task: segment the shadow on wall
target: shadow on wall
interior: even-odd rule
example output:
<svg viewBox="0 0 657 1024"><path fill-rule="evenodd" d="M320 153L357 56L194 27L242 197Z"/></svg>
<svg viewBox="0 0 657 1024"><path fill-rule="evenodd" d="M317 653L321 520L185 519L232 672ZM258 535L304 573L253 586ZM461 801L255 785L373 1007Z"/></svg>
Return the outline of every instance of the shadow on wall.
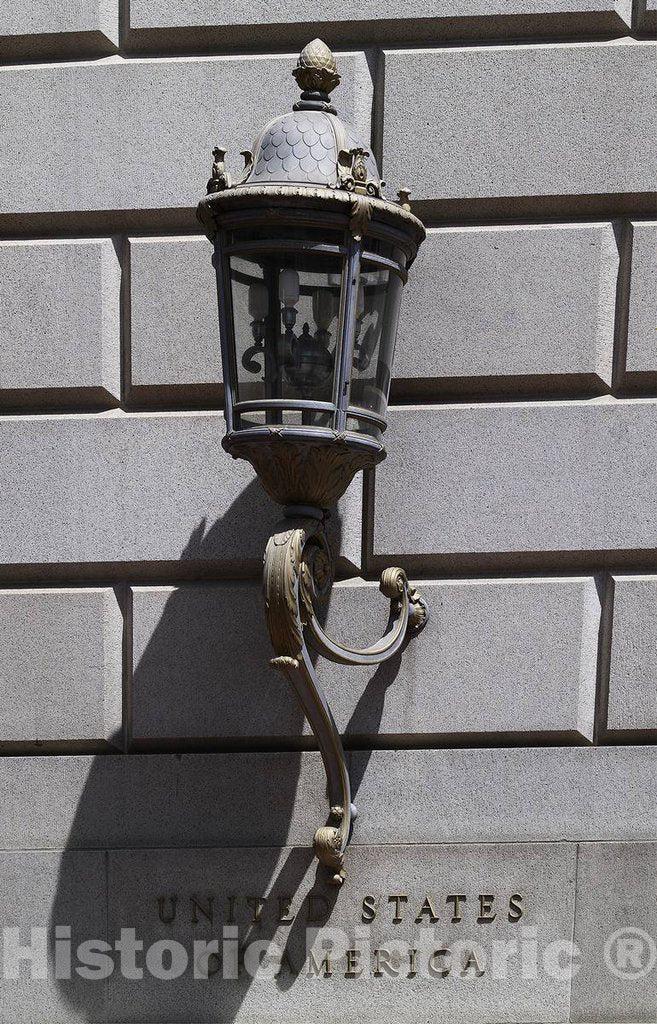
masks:
<svg viewBox="0 0 657 1024"><path fill-rule="evenodd" d="M310 845L312 831L322 821L309 820L308 848L285 848L300 776L301 754L295 751L277 754L226 753L231 770L222 776L217 755L196 753L194 768L183 754L99 755L93 759L66 844L68 852L62 857L50 926L72 925L72 949L84 940L99 938L114 944L122 928L134 928L147 946L159 939L175 938L191 949L193 939L221 939L229 895L240 895L235 914L242 942L272 939L280 925L275 914L253 923L254 907L244 899L271 893L271 903L317 892L318 926L327 920L340 891L328 885L324 872L316 867ZM202 736L207 742L220 733L247 737L266 736L273 720L284 735L301 737L304 718L282 674L262 668L270 654L259 587L241 582L236 585L203 586L219 603L207 602L184 586L156 595L162 605L148 605L155 588L144 588L145 612L157 612L143 649L136 647L132 689L135 707L134 736L143 735L148 707L151 733L163 738ZM161 981L144 974L144 981L126 979L116 969L108 980L60 979L51 1018L95 1022L233 1022L254 983L242 968L237 979L192 980L190 968L179 980ZM274 522L265 522L255 480L209 530L196 529L180 558L201 560L214 550L220 532L248 532L265 540ZM375 732L382 714L387 686L393 681L399 666L399 656L372 675L346 730L355 736ZM285 957L297 969L304 963L307 919L299 913L285 933ZM96 905L106 896L99 936L83 909L96 892ZM279 997L296 983L295 971L282 970L273 984ZM341 532L337 515L330 530L333 550L338 551ZM355 797L367 763L367 757L358 760L358 778L352 779ZM199 898L196 920L190 929L190 898ZM259 637L246 652L243 638L253 630ZM209 921L210 897L215 899L216 919ZM234 631L244 616L249 627ZM236 847L229 856L218 851ZM142 762L136 774L134 758Z"/></svg>

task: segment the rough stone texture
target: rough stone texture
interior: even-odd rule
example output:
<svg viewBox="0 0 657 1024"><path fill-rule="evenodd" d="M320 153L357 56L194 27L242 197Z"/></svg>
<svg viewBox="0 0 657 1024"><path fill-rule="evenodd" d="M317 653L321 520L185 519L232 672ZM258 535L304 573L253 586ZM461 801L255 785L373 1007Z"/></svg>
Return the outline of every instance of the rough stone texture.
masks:
<svg viewBox="0 0 657 1024"><path fill-rule="evenodd" d="M15 757L0 759L0 849L57 848L188 847L191 835L196 846L254 846L309 845L313 830L326 819L325 777L318 752L216 754L143 754L100 756ZM355 845L473 842L652 841L657 833L657 762L655 746L639 746L384 750L350 753L352 786L359 813L353 839Z"/></svg>
<svg viewBox="0 0 657 1024"><path fill-rule="evenodd" d="M401 835L407 843L430 841L471 842L512 842L577 840L616 841L652 840L657 833L657 814L653 805L657 792L657 763L655 747L545 748L420 751L376 751L353 753L351 773L359 812L356 844L396 842Z"/></svg>
<svg viewBox="0 0 657 1024"><path fill-rule="evenodd" d="M614 611L609 686L608 729L657 729L657 619L655 612L657 605L657 576L615 576Z"/></svg>
<svg viewBox="0 0 657 1024"><path fill-rule="evenodd" d="M657 1017L656 964L651 955L657 960L657 904L654 893L655 877L657 873L657 843L584 844L579 847L575 928L574 938L581 951L581 968L572 983L571 1021L580 1022L615 1022L619 1021L653 1022Z"/></svg>
<svg viewBox="0 0 657 1024"><path fill-rule="evenodd" d="M402 38L421 32L426 25L435 23L451 34L460 30L469 34L470 23L475 21L481 35L503 33L507 23L522 26L525 21L538 28L544 20L554 27L581 29L600 25L619 28L629 25L631 17L631 0L558 0L547 4L541 0L437 0L431 3L413 0L401 10L392 0L365 0L355 8L345 0L333 0L319 9L305 0L295 0L275 8L261 0L255 3L203 0L196 2L169 0L154 7L145 0L132 0L130 26L132 33L139 34L149 30L186 29L193 27L206 27L220 37L235 38L231 28L239 26L253 30L264 24L270 31L285 24L289 31L301 24L309 26L308 30L330 38L343 32L343 23L358 23L360 35L368 22L385 23L378 31L384 31L390 21ZM248 42L246 30L241 37Z"/></svg>
<svg viewBox="0 0 657 1024"><path fill-rule="evenodd" d="M374 528L374 555L402 557L426 564L426 556L434 553L436 562L447 563L456 555L506 553L507 561L516 552L596 552L654 548L657 501L654 485L654 440L656 403L649 401L619 401L601 399L590 402L558 402L399 408L389 412L388 458L377 471ZM406 514L409 493L413 495L413 516Z"/></svg>
<svg viewBox="0 0 657 1024"><path fill-rule="evenodd" d="M184 237L134 238L130 240L131 318L131 386L156 385L216 384L222 380L215 276L211 266L212 248L206 238Z"/></svg>
<svg viewBox="0 0 657 1024"><path fill-rule="evenodd" d="M401 657L377 669L351 669L345 686L345 669L320 658L317 663L318 675L338 725L352 742L443 734L560 732L592 740L596 679L597 641L600 607L593 579L554 579L489 580L419 584L431 610L431 620L421 635L411 641ZM221 737L280 737L290 741L309 731L285 678L268 666L272 650L265 626L260 586L247 582L133 589L133 653L132 718L134 740ZM388 605L374 585L355 580L333 588L326 629L341 642L364 645L383 632Z"/></svg>
<svg viewBox="0 0 657 1024"><path fill-rule="evenodd" d="M229 164L235 171L242 166L239 150L248 149L265 121L299 96L291 73L297 56L284 57L149 59L83 63L6 69L0 79L0 105L4 113L0 130L0 149L13 153L4 170L0 215L44 211L151 210L195 207L204 191L212 160L211 151L219 137L230 154ZM352 120L361 135L368 139L372 84L364 53L341 56L343 80L339 106L346 120ZM102 139L97 133L102 122Z"/></svg>
<svg viewBox="0 0 657 1024"><path fill-rule="evenodd" d="M394 369L395 378L430 379L432 387L445 388L456 378L572 375L591 383L611 384L615 297L619 257L611 224L430 230L413 267L404 294Z"/></svg>
<svg viewBox="0 0 657 1024"><path fill-rule="evenodd" d="M110 588L90 589L0 590L0 644L3 654L0 664L0 685L3 695L0 741L81 741L112 740L120 746L122 703L122 616L114 593Z"/></svg>
<svg viewBox="0 0 657 1024"><path fill-rule="evenodd" d="M0 444L3 485L0 501L0 562L11 565L47 567L64 563L169 563L169 571L177 572L210 564L227 569L258 571L265 545L283 511L266 497L249 463L231 459L219 446L225 423L219 413L157 414L125 414L119 411L101 415L36 417L7 417L0 421ZM351 564L359 564L361 481L356 479L332 519L332 543Z"/></svg>
<svg viewBox="0 0 657 1024"><path fill-rule="evenodd" d="M55 1024L106 1020L106 985L98 981L85 981L72 970L70 979L55 980L55 927L70 928L71 950L76 951L79 943L92 939L104 940L107 934L107 877L105 854L101 851L21 851L0 854L0 915L4 929L19 928L17 940L4 931L2 994L3 1018L13 1024L30 1024L46 1020ZM37 952L42 938L48 941L47 977L30 977L30 962L23 961L19 967L19 978L8 978L9 957L6 944L27 946L31 943ZM33 969L37 972L41 961L37 953ZM65 952L66 940L60 936L60 949Z"/></svg>
<svg viewBox="0 0 657 1024"><path fill-rule="evenodd" d="M657 154L655 44L629 42L498 47L461 49L385 51L384 175L391 193L404 184L417 200L629 193L652 192Z"/></svg>
<svg viewBox="0 0 657 1024"><path fill-rule="evenodd" d="M117 253L111 239L74 239L61 241L0 242L0 344L2 351L0 366L0 403L3 399L2 391L75 391L78 402L84 402L87 396L103 393L106 399L121 399L119 295L121 274Z"/></svg>
<svg viewBox="0 0 657 1024"><path fill-rule="evenodd" d="M194 979L191 966L178 978L167 983L149 977L141 986L115 975L108 984L110 1019L152 1020L152 1007L165 999L169 1018L209 1022L275 1022L333 1020L338 1002L340 1019L351 1022L446 1020L471 1024L525 1020L562 1021L568 1017L569 979L551 977L542 967L548 945L572 934L576 848L572 844L474 846L442 846L361 848L352 852L349 880L337 897L302 849L220 850L116 851L109 858L109 934L133 925L147 943L174 939L191 952L194 941L206 942L221 935L222 924L228 920L228 896L236 896L234 916L241 942L263 942L272 970L277 972L284 950L288 959L277 984L250 977L246 969L237 981L216 976L206 983ZM495 943L519 943L528 929L537 929L539 967L534 978L524 967L517 952L504 966ZM331 978L309 976L306 927L313 929L308 945L321 963L322 942L333 940ZM432 977L427 969L432 952L449 946L452 966L449 978ZM435 925L414 921L428 894L441 920ZM382 969L377 977L374 949L390 949L395 978ZM478 922L480 893L493 894L492 922ZM245 898L268 893L259 926L252 926L253 910ZM361 950L359 976L345 979L348 948ZM166 893L165 917L170 916L170 895L178 897L174 922L160 922L157 899ZM374 894L377 914L370 927L363 923L363 897ZM518 921L509 920L509 899L522 894L523 917ZM466 896L460 907L461 922L452 922L453 904L445 898L454 892ZM291 901L288 925L277 921L279 898ZM483 974L477 977L474 965L461 976L473 945ZM417 949L417 975L409 977L409 949ZM398 921L389 893L404 893ZM213 917L212 923L191 905L192 894ZM334 908L322 936L326 905Z"/></svg>
<svg viewBox="0 0 657 1024"><path fill-rule="evenodd" d="M630 288L626 368L629 374L636 372L648 372L657 375L657 223L636 222L633 227L632 264Z"/></svg>
<svg viewBox="0 0 657 1024"><path fill-rule="evenodd" d="M54 3L50 0L15 0L4 5L0 17L0 48L3 55L10 55L16 58L35 56L48 51L59 53L79 52L113 53L119 45L119 0L67 0L63 3Z"/></svg>

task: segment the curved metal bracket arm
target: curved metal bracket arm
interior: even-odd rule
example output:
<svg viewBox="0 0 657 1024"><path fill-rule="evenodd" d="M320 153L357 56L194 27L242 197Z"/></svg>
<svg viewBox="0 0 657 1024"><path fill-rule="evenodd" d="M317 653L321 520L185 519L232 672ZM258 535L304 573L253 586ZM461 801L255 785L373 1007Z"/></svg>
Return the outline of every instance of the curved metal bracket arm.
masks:
<svg viewBox="0 0 657 1024"><path fill-rule="evenodd" d="M281 521L267 544L264 560L263 582L267 622L275 654L271 664L287 675L317 741L326 771L330 809L328 823L315 832L314 849L318 860L332 871L332 883L340 885L345 877L343 862L356 812L352 803L349 776L341 738L318 679L305 642L305 632L316 650L331 660L342 664L371 665L387 660L399 651L409 631L418 631L428 619L427 606L416 590L409 585L403 569L386 569L381 578L381 590L390 600L390 615L385 633L377 643L360 650L345 647L334 641L324 632L315 615L314 600L330 591L333 580L332 560L323 524L314 518L295 519Z"/></svg>
<svg viewBox="0 0 657 1024"><path fill-rule="evenodd" d="M387 627L381 639L365 648L357 649L348 647L335 641L326 634L313 612L308 622L308 638L315 650L333 662L352 665L374 665L390 659L401 649L409 633L420 631L428 620L428 607L416 589L409 584L405 573L401 568L394 567L385 570L381 575L380 590L391 602Z"/></svg>

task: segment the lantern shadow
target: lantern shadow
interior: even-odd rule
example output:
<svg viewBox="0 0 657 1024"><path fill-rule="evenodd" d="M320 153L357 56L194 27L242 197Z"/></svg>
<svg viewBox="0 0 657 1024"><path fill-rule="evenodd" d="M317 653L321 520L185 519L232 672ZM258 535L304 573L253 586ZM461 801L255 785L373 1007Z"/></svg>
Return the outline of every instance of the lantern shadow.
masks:
<svg viewBox="0 0 657 1024"><path fill-rule="evenodd" d="M114 897L108 878L110 855L154 859L165 849L178 875L185 873L185 858L207 848L235 848L235 858L241 857L240 844L257 855L258 873L264 891L294 898L313 866L311 847L286 847L300 776L302 750L288 748L302 736L304 717L283 675L266 666L272 651L265 630L261 591L256 581L201 581L169 588L145 587L135 589L134 644L135 662L130 693L137 749L151 753L100 754L92 759L63 852L50 915L50 936L57 926L73 924L73 950L80 941L97 939L115 943L120 927L135 928L147 944L160 937L156 896L175 885L174 880L149 874L146 886L128 876L119 902L130 905L129 920L112 920ZM205 1021L230 1022L236 1019L253 981L247 974L234 981L219 979L189 981L192 986L211 985L197 1009L176 987L181 981L159 981L144 974L144 981L127 981L119 975L116 953L114 974L104 981L81 979L73 969L72 979L56 978L47 1018L86 1021ZM208 532L203 523L193 531L180 559L200 561L216 552L222 533L267 537L274 525L269 506L262 501L258 482L253 481ZM174 786L166 788L174 770L182 776L183 754L156 753L158 742L169 752L177 736L182 750L231 750L229 775L218 777L217 759L207 753L207 767L186 782L187 808ZM379 669L370 680L347 731L359 733L366 719L368 733L382 713L385 690ZM290 961L299 967L305 947L305 922L299 915L288 931L284 949ZM339 894L317 867L316 886L324 895L327 919ZM272 939L279 924L266 920L246 932L246 938ZM341 538L340 517L334 513L330 542L336 552ZM248 753L250 745L288 752L262 756L262 779L257 753ZM274 983L279 992L294 985L295 975L281 973ZM184 820L203 825L202 832L185 833ZM271 781L271 756L285 767ZM131 759L144 757L138 772L127 770ZM268 846L258 845L265 818ZM121 749L124 737L118 732L111 741ZM217 922L212 936L221 939L221 921Z"/></svg>

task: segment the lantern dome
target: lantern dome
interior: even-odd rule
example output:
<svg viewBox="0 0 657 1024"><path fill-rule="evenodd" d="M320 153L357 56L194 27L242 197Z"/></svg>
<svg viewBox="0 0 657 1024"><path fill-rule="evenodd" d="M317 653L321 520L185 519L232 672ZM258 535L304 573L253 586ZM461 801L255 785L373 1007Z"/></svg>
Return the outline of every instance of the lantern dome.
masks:
<svg viewBox="0 0 657 1024"><path fill-rule="evenodd" d="M353 128L341 121L337 114L303 107L275 118L267 124L254 143L252 160L246 175L236 187L251 185L314 185L337 189L351 169L351 150L362 152L368 180L373 184L372 194L379 195L382 184L376 162Z"/></svg>

